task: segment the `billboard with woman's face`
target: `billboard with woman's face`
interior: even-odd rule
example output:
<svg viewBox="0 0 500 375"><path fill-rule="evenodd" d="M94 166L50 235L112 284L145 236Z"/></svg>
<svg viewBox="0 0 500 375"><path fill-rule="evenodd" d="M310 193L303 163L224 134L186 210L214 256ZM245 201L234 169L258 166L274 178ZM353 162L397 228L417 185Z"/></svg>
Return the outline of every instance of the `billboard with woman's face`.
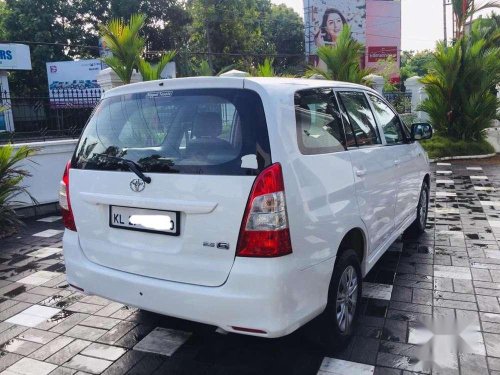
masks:
<svg viewBox="0 0 500 375"><path fill-rule="evenodd" d="M335 45L337 37L345 24L348 24L351 28L351 33L355 39L364 44L366 40L366 0L304 0L306 32L306 53L310 58L310 63L317 65L316 51L318 47L325 45Z"/></svg>

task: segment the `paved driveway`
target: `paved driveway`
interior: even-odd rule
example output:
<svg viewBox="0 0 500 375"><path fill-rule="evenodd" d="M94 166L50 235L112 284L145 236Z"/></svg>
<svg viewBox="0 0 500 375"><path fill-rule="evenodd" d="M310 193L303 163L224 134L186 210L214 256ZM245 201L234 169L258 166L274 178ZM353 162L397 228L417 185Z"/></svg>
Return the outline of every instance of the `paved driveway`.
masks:
<svg viewBox="0 0 500 375"><path fill-rule="evenodd" d="M500 374L500 253L498 241L500 235L500 167L437 164L432 185L432 204L427 232L418 238L404 238L393 245L365 280L360 323L356 329L356 336L344 350L328 357L318 348L305 341L300 331L282 339L268 340L219 332L213 327L144 312L94 296L86 296L68 289L61 247L62 225L59 217L47 217L27 222L27 226L20 235L0 242L0 372L7 374L151 374L317 374L409 374L404 370L429 372L430 367L417 359L424 354L416 343L432 344L439 349L438 364L445 367L439 368L434 364L433 373L454 374ZM430 317L436 318L437 325L431 326ZM455 327L447 323L459 321Z"/></svg>

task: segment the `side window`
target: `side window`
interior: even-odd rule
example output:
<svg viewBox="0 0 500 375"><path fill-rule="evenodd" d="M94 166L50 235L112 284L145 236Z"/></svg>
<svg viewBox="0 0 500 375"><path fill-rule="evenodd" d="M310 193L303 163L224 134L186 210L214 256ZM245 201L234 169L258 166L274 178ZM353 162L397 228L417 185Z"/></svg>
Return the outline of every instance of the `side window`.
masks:
<svg viewBox="0 0 500 375"><path fill-rule="evenodd" d="M394 113L390 107L385 104L382 100L374 95L368 94L369 97L373 105L375 115L378 122L381 127L382 127L385 138L388 145L403 143L405 139L404 135L402 131L401 124L398 116Z"/></svg>
<svg viewBox="0 0 500 375"><path fill-rule="evenodd" d="M311 89L295 92L295 110L296 118L298 143L300 151L304 154L313 154L328 153L344 151L345 139L338 105L331 89Z"/></svg>
<svg viewBox="0 0 500 375"><path fill-rule="evenodd" d="M345 109L347 116L355 135L358 146L363 146L381 144L381 140L378 133L373 115L368 102L364 93L355 91L347 91L345 92L339 92L338 96Z"/></svg>

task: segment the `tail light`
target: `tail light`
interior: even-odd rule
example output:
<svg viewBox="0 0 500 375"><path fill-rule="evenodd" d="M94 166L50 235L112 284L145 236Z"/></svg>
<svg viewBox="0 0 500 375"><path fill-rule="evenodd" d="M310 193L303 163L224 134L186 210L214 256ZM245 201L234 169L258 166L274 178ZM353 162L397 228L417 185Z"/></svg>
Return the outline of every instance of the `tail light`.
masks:
<svg viewBox="0 0 500 375"><path fill-rule="evenodd" d="M71 160L66 165L62 179L60 183L59 196L59 204L61 208L62 215L63 221L65 228L73 231L77 231L72 210L71 207L69 191L69 173L71 165Z"/></svg>
<svg viewBox="0 0 500 375"><path fill-rule="evenodd" d="M243 257L277 257L286 255L292 253L292 251L286 205L282 169L280 163L275 163L261 172L254 182L247 204L240 230L236 255Z"/></svg>

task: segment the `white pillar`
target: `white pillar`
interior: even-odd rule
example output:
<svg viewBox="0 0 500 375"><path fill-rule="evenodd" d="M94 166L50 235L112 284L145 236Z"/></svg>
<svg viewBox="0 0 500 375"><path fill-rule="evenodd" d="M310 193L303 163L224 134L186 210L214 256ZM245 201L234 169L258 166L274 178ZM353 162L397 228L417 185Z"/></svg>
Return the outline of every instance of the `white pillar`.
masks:
<svg viewBox="0 0 500 375"><path fill-rule="evenodd" d="M385 84L384 78L381 76L373 74L369 74L371 75L368 75L364 78L367 83L371 84L372 88L376 91L381 94L383 94L384 82Z"/></svg>
<svg viewBox="0 0 500 375"><path fill-rule="evenodd" d="M113 88L118 87L124 85L124 84L115 72L111 68L107 68L100 71L97 76L97 81L100 86L102 90L107 91ZM142 82L142 76L134 69L131 79L131 83Z"/></svg>
<svg viewBox="0 0 500 375"><path fill-rule="evenodd" d="M8 80L8 73L4 70L0 70L0 72L1 104L3 110L3 114L7 131L13 132L15 128L11 106L11 95Z"/></svg>
<svg viewBox="0 0 500 375"><path fill-rule="evenodd" d="M424 84L421 83L421 77L417 76L414 76L409 78L404 82L407 92L411 92L412 96L411 101L411 109L413 114L414 112L417 116L417 120L424 121L428 120L428 117L426 113L421 111L417 111L417 109L422 102L427 98L427 94L424 87Z"/></svg>

